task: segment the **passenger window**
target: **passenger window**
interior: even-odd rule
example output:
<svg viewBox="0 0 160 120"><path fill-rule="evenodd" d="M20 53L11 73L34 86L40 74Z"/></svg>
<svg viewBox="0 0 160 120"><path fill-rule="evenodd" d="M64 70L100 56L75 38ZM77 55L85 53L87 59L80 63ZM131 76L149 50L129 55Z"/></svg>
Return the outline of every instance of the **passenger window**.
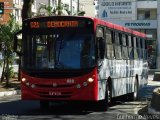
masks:
<svg viewBox="0 0 160 120"><path fill-rule="evenodd" d="M131 47L132 47L132 41L131 36L128 36L128 46Z"/></svg>
<svg viewBox="0 0 160 120"><path fill-rule="evenodd" d="M126 37L124 33L122 36L122 45L125 46L126 46Z"/></svg>
<svg viewBox="0 0 160 120"><path fill-rule="evenodd" d="M106 49L107 53L107 58L111 58L110 59L114 58L114 49L113 45L109 45L109 43L106 48L107 50Z"/></svg>
<svg viewBox="0 0 160 120"><path fill-rule="evenodd" d="M119 33L117 32L115 32L115 44L118 44L119 46L120 42Z"/></svg>
<svg viewBox="0 0 160 120"><path fill-rule="evenodd" d="M106 41L107 43L112 44L112 35L110 30L106 29L105 34Z"/></svg>
<svg viewBox="0 0 160 120"><path fill-rule="evenodd" d="M121 51L120 38L120 34L117 32L115 32L115 45L114 43L115 55L116 59L122 59Z"/></svg>
<svg viewBox="0 0 160 120"><path fill-rule="evenodd" d="M106 54L107 58L112 59L113 59L115 55L114 54L114 47L112 43L113 43L113 32L111 30L107 29L106 28L105 34L107 46L106 44Z"/></svg>
<svg viewBox="0 0 160 120"><path fill-rule="evenodd" d="M127 43L128 40L127 37L128 39L127 35L123 34L122 37L122 58L124 59L128 59L128 49L127 45L128 41Z"/></svg>

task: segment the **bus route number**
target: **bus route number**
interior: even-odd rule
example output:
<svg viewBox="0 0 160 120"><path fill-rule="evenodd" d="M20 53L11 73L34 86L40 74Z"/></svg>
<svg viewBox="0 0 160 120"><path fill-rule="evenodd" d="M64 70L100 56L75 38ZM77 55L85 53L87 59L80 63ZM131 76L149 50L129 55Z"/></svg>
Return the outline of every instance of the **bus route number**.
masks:
<svg viewBox="0 0 160 120"><path fill-rule="evenodd" d="M39 22L31 22L30 25L31 28L39 28L40 27Z"/></svg>

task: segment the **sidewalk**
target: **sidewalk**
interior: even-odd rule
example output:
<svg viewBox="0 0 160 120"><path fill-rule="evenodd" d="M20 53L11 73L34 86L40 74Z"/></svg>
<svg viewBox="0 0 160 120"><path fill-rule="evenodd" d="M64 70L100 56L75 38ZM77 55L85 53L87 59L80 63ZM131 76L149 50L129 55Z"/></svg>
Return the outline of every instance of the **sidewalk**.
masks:
<svg viewBox="0 0 160 120"><path fill-rule="evenodd" d="M139 115L146 116L144 115L149 115L148 112L148 108L149 108L152 97L153 90L158 87L160 87L160 81L153 81L153 79L154 75L149 75L148 79L148 83L147 86L146 86L139 91L138 95L138 99L141 101L146 101L146 105L140 110L139 109L139 113L138 111Z"/></svg>
<svg viewBox="0 0 160 120"><path fill-rule="evenodd" d="M9 82L9 87L6 88L5 86L5 82L0 83L0 97L2 97L12 95L16 95L20 94L20 81L18 81L15 77L14 79L10 79Z"/></svg>

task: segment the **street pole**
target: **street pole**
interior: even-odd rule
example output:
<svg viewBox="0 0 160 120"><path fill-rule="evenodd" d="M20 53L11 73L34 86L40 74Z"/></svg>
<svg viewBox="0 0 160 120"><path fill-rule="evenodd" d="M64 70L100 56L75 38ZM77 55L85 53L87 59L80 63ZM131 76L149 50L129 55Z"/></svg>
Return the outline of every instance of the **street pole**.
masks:
<svg viewBox="0 0 160 120"><path fill-rule="evenodd" d="M70 0L70 10L71 14L69 15L72 15L72 0Z"/></svg>
<svg viewBox="0 0 160 120"><path fill-rule="evenodd" d="M52 8L52 4L51 0L48 0L48 6L51 6Z"/></svg>
<svg viewBox="0 0 160 120"><path fill-rule="evenodd" d="M157 38L157 59L156 66L159 70L160 66L160 36L158 33ZM157 17L158 21L157 19L158 23L157 21L158 25L157 30L158 28L157 32L160 33L160 0L157 0Z"/></svg>
<svg viewBox="0 0 160 120"><path fill-rule="evenodd" d="M79 12L79 0L77 0L77 16Z"/></svg>
<svg viewBox="0 0 160 120"><path fill-rule="evenodd" d="M61 0L58 0L58 15L61 15Z"/></svg>

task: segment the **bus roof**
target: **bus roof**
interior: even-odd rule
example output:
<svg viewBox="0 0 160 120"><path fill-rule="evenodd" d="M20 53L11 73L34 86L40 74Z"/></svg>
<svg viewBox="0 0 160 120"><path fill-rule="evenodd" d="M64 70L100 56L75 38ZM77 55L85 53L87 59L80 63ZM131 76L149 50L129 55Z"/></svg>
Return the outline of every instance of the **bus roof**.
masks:
<svg viewBox="0 0 160 120"><path fill-rule="evenodd" d="M129 28L124 27L110 22L109 21L105 21L97 18L94 18L94 22L97 24L103 25L108 27L109 28L124 32L135 35L135 36L144 37L146 38L146 34L133 30Z"/></svg>

